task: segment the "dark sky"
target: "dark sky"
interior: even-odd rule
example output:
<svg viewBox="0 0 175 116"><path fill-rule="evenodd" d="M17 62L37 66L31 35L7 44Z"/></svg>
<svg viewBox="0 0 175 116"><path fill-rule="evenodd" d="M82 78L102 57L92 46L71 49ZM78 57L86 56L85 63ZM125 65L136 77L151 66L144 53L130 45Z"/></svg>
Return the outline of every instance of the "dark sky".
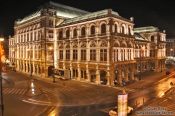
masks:
<svg viewBox="0 0 175 116"><path fill-rule="evenodd" d="M164 29L166 30L168 37L175 37L175 3L171 0L52 0L52 1L63 4L86 10L91 12L109 8L111 8L115 11L117 11L120 15L121 16L129 19L130 17L134 17L135 23L135 27L144 26L148 26L153 25L151 26L156 26L163 30ZM14 20L21 18L31 13L36 10L39 6L50 0L25 0L21 1L17 0L1 0L0 5L0 35L8 36L9 35L13 35L13 28Z"/></svg>

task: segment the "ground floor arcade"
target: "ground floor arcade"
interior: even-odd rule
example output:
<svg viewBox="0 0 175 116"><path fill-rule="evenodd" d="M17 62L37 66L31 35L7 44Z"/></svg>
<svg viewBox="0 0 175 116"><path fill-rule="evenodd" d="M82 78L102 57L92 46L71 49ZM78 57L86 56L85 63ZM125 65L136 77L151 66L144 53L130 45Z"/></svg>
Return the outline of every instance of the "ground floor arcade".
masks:
<svg viewBox="0 0 175 116"><path fill-rule="evenodd" d="M160 72L164 70L165 70L165 59L156 59L158 60L152 59L154 60L146 59L148 60L144 60L140 61L140 60L124 62L118 62L110 64L104 63L81 62L59 61L57 68L64 70L69 70L70 74L70 79L89 82L99 84L109 85L113 86L118 85L123 85L128 82L141 79L141 74L146 71L153 71ZM14 63L17 71L38 76L48 77L48 70L50 66L53 66L52 63L47 64L37 61L36 61L35 61L15 60Z"/></svg>

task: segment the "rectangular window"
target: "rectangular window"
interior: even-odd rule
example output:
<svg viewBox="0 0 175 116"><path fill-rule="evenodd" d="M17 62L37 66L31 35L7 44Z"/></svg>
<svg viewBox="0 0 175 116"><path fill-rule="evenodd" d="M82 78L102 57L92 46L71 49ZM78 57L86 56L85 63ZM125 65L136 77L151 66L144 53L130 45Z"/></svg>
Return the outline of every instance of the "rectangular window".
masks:
<svg viewBox="0 0 175 116"><path fill-rule="evenodd" d="M77 50L73 50L73 60L77 60Z"/></svg>
<svg viewBox="0 0 175 116"><path fill-rule="evenodd" d="M85 62L86 58L86 50L81 50L81 60L84 60Z"/></svg>
<svg viewBox="0 0 175 116"><path fill-rule="evenodd" d="M70 50L66 50L66 60L70 60Z"/></svg>
<svg viewBox="0 0 175 116"><path fill-rule="evenodd" d="M94 49L95 50L90 50L90 60L95 61L96 59L96 50Z"/></svg>
<svg viewBox="0 0 175 116"><path fill-rule="evenodd" d="M107 49L101 49L100 52L100 61L107 61Z"/></svg>
<svg viewBox="0 0 175 116"><path fill-rule="evenodd" d="M60 56L60 60L64 59L63 58L63 50L60 50L59 54Z"/></svg>

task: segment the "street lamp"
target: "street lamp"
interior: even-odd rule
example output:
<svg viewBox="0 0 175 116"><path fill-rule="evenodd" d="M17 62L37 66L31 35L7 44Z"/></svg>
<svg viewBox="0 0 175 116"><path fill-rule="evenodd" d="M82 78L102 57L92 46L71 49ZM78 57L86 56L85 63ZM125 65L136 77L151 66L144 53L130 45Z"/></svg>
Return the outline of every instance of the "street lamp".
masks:
<svg viewBox="0 0 175 116"><path fill-rule="evenodd" d="M53 82L54 83L55 83L55 79L54 70L54 51L53 47L50 46L49 49L52 53L53 66L52 72Z"/></svg>
<svg viewBox="0 0 175 116"><path fill-rule="evenodd" d="M145 48L143 45L140 50L140 71L139 80L141 80L141 76L142 68L142 61L141 63L142 58Z"/></svg>
<svg viewBox="0 0 175 116"><path fill-rule="evenodd" d="M3 99L3 94L2 81L2 63L1 59L3 54L1 53L3 53L2 42L5 40L2 38L0 38L0 92L1 100L0 98L1 105L0 103L1 111L1 115L3 116L4 112L4 108Z"/></svg>

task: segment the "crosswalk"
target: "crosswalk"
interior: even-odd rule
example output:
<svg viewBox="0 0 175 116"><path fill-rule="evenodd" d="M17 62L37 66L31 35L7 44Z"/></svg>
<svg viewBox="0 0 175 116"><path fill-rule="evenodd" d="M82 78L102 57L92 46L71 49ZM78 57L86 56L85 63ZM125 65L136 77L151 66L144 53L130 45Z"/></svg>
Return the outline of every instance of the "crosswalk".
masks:
<svg viewBox="0 0 175 116"><path fill-rule="evenodd" d="M3 88L3 94L6 95L21 95L21 96L25 94L27 91L27 89L19 88Z"/></svg>

